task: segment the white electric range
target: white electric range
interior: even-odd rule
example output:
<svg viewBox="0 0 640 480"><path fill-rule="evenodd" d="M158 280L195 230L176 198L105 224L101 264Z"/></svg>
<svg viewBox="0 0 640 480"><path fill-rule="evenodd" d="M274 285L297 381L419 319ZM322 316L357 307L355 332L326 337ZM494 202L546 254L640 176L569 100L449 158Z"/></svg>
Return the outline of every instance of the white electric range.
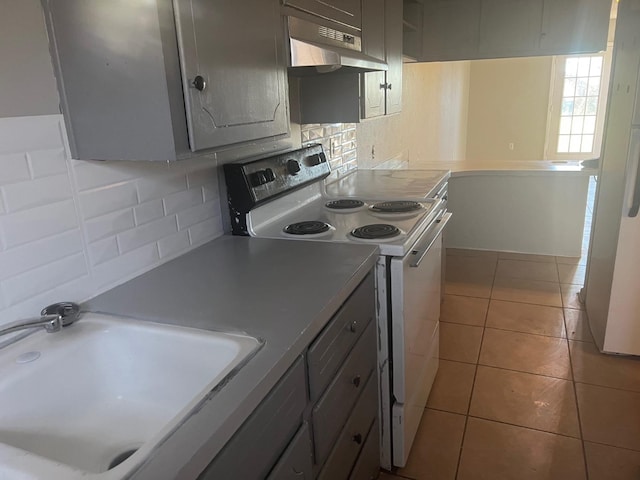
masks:
<svg viewBox="0 0 640 480"><path fill-rule="evenodd" d="M376 265L376 285L378 325L378 369L380 393L381 466L388 469L405 465L438 368L440 299L441 295L442 233L450 217L441 198L431 198L418 201L365 198L327 198L323 181L331 172L321 145L314 146L261 159L236 162L224 165L233 234L288 240L369 243L377 244L381 252Z"/></svg>

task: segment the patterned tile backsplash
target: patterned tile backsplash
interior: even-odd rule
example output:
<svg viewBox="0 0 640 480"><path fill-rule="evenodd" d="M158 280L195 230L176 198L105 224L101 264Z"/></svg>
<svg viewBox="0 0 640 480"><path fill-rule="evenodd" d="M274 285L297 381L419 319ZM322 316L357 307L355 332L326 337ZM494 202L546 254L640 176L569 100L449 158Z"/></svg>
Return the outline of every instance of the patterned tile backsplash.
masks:
<svg viewBox="0 0 640 480"><path fill-rule="evenodd" d="M222 234L223 230L215 159L201 158L191 161L171 163L75 161L70 159L62 115L0 118L0 324L36 314L48 303L62 300L83 301L131 278Z"/></svg>
<svg viewBox="0 0 640 480"><path fill-rule="evenodd" d="M338 178L353 169L357 168L357 160L356 125L351 123L340 123L336 124L305 124L301 125L302 146L314 143L321 143L329 160L332 171L332 177Z"/></svg>

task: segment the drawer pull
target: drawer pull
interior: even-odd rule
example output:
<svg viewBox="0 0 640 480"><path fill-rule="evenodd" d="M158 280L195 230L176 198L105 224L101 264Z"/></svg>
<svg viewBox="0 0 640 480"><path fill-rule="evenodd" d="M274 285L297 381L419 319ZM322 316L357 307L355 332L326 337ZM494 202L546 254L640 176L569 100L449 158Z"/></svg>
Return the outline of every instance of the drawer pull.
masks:
<svg viewBox="0 0 640 480"><path fill-rule="evenodd" d="M360 375L356 375L352 380L353 385L357 388L360 386L361 382L361 377Z"/></svg>
<svg viewBox="0 0 640 480"><path fill-rule="evenodd" d="M350 332L355 333L357 330L357 321L353 321L349 326L348 329Z"/></svg>
<svg viewBox="0 0 640 480"><path fill-rule="evenodd" d="M360 445L362 442L362 435L358 433L353 436L352 439L356 444Z"/></svg>

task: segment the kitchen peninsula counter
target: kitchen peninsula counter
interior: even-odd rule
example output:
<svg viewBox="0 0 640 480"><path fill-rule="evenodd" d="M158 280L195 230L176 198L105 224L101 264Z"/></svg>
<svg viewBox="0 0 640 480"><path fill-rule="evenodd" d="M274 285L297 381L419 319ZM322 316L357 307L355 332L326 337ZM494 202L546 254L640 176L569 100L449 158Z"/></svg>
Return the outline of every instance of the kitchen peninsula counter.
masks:
<svg viewBox="0 0 640 480"><path fill-rule="evenodd" d="M328 322L340 306L373 267L377 258L378 246L302 241L274 240L224 236L152 270L89 301L83 306L85 310L115 314L146 320L216 331L241 332L261 339L265 344L224 387L200 405L173 434L168 437L132 475L132 479L195 479L231 437L281 377Z"/></svg>

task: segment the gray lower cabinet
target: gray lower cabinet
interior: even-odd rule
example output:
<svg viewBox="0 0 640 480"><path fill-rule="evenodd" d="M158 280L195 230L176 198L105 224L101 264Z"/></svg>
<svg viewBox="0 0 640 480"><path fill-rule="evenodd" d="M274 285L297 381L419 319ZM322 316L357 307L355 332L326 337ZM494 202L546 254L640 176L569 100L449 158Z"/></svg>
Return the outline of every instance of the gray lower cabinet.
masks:
<svg viewBox="0 0 640 480"><path fill-rule="evenodd" d="M246 0L234 2L226 0L151 0L141 1L119 0L42 0L61 100L73 158L97 160L176 160L210 149L289 134L289 113L284 34L279 0Z"/></svg>
<svg viewBox="0 0 640 480"><path fill-rule="evenodd" d="M300 358L293 365L200 476L199 480L243 479L293 480L307 479L340 480L377 478L379 467L378 405L377 350L374 281L371 272L355 290Z"/></svg>

